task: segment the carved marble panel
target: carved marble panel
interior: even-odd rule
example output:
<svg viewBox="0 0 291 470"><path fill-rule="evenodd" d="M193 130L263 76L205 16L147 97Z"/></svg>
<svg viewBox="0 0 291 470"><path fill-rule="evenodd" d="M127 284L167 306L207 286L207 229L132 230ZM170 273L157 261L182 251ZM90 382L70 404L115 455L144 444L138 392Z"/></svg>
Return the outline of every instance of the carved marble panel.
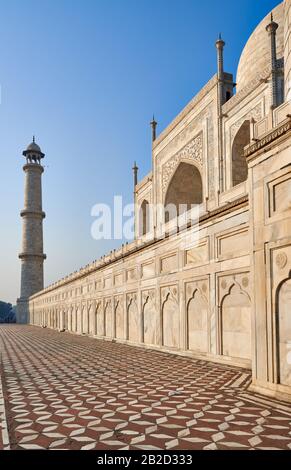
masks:
<svg viewBox="0 0 291 470"><path fill-rule="evenodd" d="M178 349L180 345L180 322L179 315L178 292L178 286L171 286L169 287L165 287L161 289L161 295L162 309L161 307L162 315L162 345L171 348Z"/></svg>
<svg viewBox="0 0 291 470"><path fill-rule="evenodd" d="M136 343L140 341L140 329L139 312L137 302L137 293L135 292L133 293L127 294L127 318L128 338L129 340Z"/></svg>
<svg viewBox="0 0 291 470"><path fill-rule="evenodd" d="M242 359L251 359L251 311L250 288L250 282L249 273L241 273L233 275L221 277L219 283L220 309L221 339L221 353L225 356Z"/></svg>
<svg viewBox="0 0 291 470"><path fill-rule="evenodd" d="M113 320L112 303L111 299L107 299L106 301L105 299L104 313L105 331L104 333L106 337L112 337L113 333Z"/></svg>
<svg viewBox="0 0 291 470"><path fill-rule="evenodd" d="M209 260L209 239L207 238L198 243L197 246L193 246L193 247L185 251L185 265L192 265L194 266L206 264Z"/></svg>
<svg viewBox="0 0 291 470"><path fill-rule="evenodd" d="M115 307L115 330L116 338L121 339L125 339L125 326L123 298L123 296L116 296L114 300L115 304L114 309Z"/></svg>
<svg viewBox="0 0 291 470"><path fill-rule="evenodd" d="M187 320L186 324L187 332L187 348L190 350L202 353L207 353L208 351L209 336L208 325L209 295L208 279L202 279L202 280L189 283L186 284L186 310Z"/></svg>
<svg viewBox="0 0 291 470"><path fill-rule="evenodd" d="M152 290L147 290L142 293L142 314L143 336L143 340L145 344L150 345L156 345L156 339L157 315L155 301L156 301L155 296L155 292L152 288Z"/></svg>

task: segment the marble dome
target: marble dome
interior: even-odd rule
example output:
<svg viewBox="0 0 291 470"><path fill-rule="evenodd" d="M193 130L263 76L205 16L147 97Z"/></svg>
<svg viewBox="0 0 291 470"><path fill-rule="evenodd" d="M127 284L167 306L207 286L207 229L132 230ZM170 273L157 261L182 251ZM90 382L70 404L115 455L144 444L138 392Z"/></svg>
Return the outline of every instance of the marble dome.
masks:
<svg viewBox="0 0 291 470"><path fill-rule="evenodd" d="M26 150L28 152L32 152L41 153L41 149L40 149L39 145L36 144L34 140L31 144L30 143Z"/></svg>
<svg viewBox="0 0 291 470"><path fill-rule="evenodd" d="M249 38L242 52L239 63L237 73L237 91L239 91L255 78L257 74L268 66L270 62L270 40L265 27L271 22L271 11L260 23ZM279 26L277 33L277 57L278 59L283 57L284 43L284 5L282 1L277 7L272 10L274 20Z"/></svg>

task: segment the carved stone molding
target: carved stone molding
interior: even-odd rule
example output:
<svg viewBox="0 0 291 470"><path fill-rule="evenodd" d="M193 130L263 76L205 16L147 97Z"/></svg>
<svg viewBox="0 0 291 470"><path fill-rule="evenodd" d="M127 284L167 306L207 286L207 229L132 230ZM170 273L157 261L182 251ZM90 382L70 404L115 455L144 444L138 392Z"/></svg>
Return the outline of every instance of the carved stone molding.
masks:
<svg viewBox="0 0 291 470"><path fill-rule="evenodd" d="M138 293L135 292L127 294L126 299L126 305L128 309L133 303L137 304L137 294Z"/></svg>
<svg viewBox="0 0 291 470"><path fill-rule="evenodd" d="M108 307L110 308L112 304L112 303L111 299L105 299L104 304L105 309L109 308Z"/></svg>
<svg viewBox="0 0 291 470"><path fill-rule="evenodd" d="M291 128L291 121L290 119L282 125L278 127L273 131L268 134L264 137L256 142L256 143L249 146L244 150L244 155L247 159L249 157L256 152L265 147L288 132Z"/></svg>
<svg viewBox="0 0 291 470"><path fill-rule="evenodd" d="M205 279L201 279L203 280L199 280L187 283L186 288L186 300L187 304L191 299L193 299L198 291L201 296L202 296L204 300L208 303L208 281Z"/></svg>
<svg viewBox="0 0 291 470"><path fill-rule="evenodd" d="M115 310L117 308L119 304L121 304L123 300L123 296L122 295L118 295L114 297L114 306Z"/></svg>
<svg viewBox="0 0 291 470"><path fill-rule="evenodd" d="M170 299L171 300L178 304L178 287L176 286L172 286L168 287L165 287L161 289L161 300L162 304L166 302L166 301Z"/></svg>
<svg viewBox="0 0 291 470"><path fill-rule="evenodd" d="M150 289L142 292L142 303L143 307L146 303L150 302L155 303L155 291L154 289Z"/></svg>
<svg viewBox="0 0 291 470"><path fill-rule="evenodd" d="M239 290L250 298L250 281L249 272L233 274L219 277L219 306L225 297L229 295L234 287L237 286Z"/></svg>
<svg viewBox="0 0 291 470"><path fill-rule="evenodd" d="M287 264L288 260L287 254L285 252L281 252L277 254L276 259L275 261L278 268L280 269L284 269Z"/></svg>

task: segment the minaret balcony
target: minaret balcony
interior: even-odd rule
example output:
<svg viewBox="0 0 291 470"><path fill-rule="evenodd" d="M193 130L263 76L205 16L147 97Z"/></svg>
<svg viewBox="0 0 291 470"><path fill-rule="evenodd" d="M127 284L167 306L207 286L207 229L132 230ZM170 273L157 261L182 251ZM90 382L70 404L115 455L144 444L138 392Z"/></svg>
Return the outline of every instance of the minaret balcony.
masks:
<svg viewBox="0 0 291 470"><path fill-rule="evenodd" d="M23 217L39 218L44 219L46 216L45 212L41 211L23 210L20 212L20 216Z"/></svg>

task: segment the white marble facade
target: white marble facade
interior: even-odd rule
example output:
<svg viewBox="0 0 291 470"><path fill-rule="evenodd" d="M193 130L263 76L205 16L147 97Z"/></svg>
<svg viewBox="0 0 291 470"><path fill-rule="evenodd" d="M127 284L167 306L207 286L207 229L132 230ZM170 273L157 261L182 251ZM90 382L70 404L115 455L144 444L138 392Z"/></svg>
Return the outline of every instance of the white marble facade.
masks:
<svg viewBox="0 0 291 470"><path fill-rule="evenodd" d="M266 28L271 20L269 14L260 24L246 46L239 65L237 94L233 94L233 75L223 72L222 80L216 74L153 143L152 170L135 188L136 214L136 240L29 298L30 323L111 340L148 347L253 369L253 390L291 400L291 147L291 106L281 90L289 88L283 79L289 76L289 55L283 70L283 54L287 54L285 41L289 40L290 0L278 5L274 12L274 21L278 23L276 73L272 69L270 38ZM158 210L146 212L147 205L164 205L168 203L200 204L199 222L191 226L186 222L177 235L171 235L173 220L164 218Z"/></svg>

